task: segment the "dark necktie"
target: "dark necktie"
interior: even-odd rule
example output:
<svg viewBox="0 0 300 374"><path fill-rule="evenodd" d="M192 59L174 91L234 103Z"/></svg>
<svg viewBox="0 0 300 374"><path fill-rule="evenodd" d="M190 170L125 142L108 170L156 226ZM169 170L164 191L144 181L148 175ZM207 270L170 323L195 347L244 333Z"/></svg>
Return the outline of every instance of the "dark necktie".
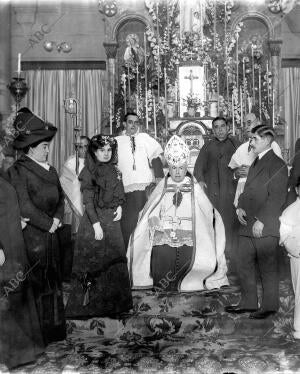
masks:
<svg viewBox="0 0 300 374"><path fill-rule="evenodd" d="M130 137L131 147L133 158L133 170L136 170L135 155L136 145L135 141L135 137L133 136Z"/></svg>
<svg viewBox="0 0 300 374"><path fill-rule="evenodd" d="M259 159L259 157L257 156L254 161L252 165L254 167L256 167L258 163Z"/></svg>

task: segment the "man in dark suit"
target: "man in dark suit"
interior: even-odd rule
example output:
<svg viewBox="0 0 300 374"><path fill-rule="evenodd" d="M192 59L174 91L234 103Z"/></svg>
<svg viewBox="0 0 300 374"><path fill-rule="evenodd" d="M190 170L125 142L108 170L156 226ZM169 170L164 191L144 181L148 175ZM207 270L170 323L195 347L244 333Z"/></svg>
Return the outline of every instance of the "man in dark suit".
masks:
<svg viewBox="0 0 300 374"><path fill-rule="evenodd" d="M252 128L252 138L250 143L257 157L250 168L244 190L239 198L237 214L240 223L239 236L239 247L237 255L238 270L241 286L241 300L239 305L231 305L224 308L229 313L238 313L252 312L249 317L259 320L277 312L279 300L278 291L279 286L278 271L278 254L277 250L279 234L279 217L286 198L288 175L287 168L283 160L276 156L270 147L275 135L273 129L263 124ZM262 283L263 293L260 309L257 310L258 305L255 263L257 259L258 268Z"/></svg>

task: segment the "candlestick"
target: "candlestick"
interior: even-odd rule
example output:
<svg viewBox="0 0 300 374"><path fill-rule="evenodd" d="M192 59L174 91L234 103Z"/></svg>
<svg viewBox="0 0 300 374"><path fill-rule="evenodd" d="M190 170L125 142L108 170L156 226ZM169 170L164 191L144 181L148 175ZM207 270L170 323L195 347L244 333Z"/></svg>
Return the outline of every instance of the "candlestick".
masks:
<svg viewBox="0 0 300 374"><path fill-rule="evenodd" d="M218 64L216 67L216 72L217 88L217 115L219 115L219 73Z"/></svg>
<svg viewBox="0 0 300 374"><path fill-rule="evenodd" d="M124 72L123 77L123 84L124 100L124 112L126 115L127 111L127 96L126 98L127 94L126 81L126 75Z"/></svg>
<svg viewBox="0 0 300 374"><path fill-rule="evenodd" d="M138 114L139 110L139 71L138 64L136 64L137 75L136 76L137 81L136 82L136 111L138 115L139 113Z"/></svg>
<svg viewBox="0 0 300 374"><path fill-rule="evenodd" d="M110 134L112 134L113 133L112 128L112 94L110 91L109 98L109 109L110 125Z"/></svg>
<svg viewBox="0 0 300 374"><path fill-rule="evenodd" d="M157 63L158 81L157 87L158 95L158 100L160 96L160 42L159 29L159 25L158 8L158 1L160 0L157 0L156 4L156 8L157 26L157 47L158 45L157 51L158 49L157 58Z"/></svg>
<svg viewBox="0 0 300 374"><path fill-rule="evenodd" d="M127 70L128 74L128 87L129 103L129 109L131 106L131 95L130 80L130 75L129 64L128 66L128 72Z"/></svg>
<svg viewBox="0 0 300 374"><path fill-rule="evenodd" d="M167 91L167 76L166 67L164 67L164 83L165 99L165 124L166 132L168 129L168 108Z"/></svg>
<svg viewBox="0 0 300 374"><path fill-rule="evenodd" d="M241 122L241 128L243 128L243 94L242 87L240 87L240 106Z"/></svg>
<svg viewBox="0 0 300 374"><path fill-rule="evenodd" d="M243 105L245 113L246 115L247 111L247 104L246 87L246 83L245 66L245 57L243 57L242 61L243 77L243 101L244 99Z"/></svg>
<svg viewBox="0 0 300 374"><path fill-rule="evenodd" d="M232 133L234 137L235 135L235 124L234 119L235 121L234 116L234 96L232 93Z"/></svg>
<svg viewBox="0 0 300 374"><path fill-rule="evenodd" d="M272 126L274 129L275 125L275 104L274 106L275 102L274 104L275 98L275 94L274 90L275 91L273 87L272 94Z"/></svg>
<svg viewBox="0 0 300 374"><path fill-rule="evenodd" d="M179 0L179 35L180 45L182 48L182 9L181 0Z"/></svg>
<svg viewBox="0 0 300 374"><path fill-rule="evenodd" d="M21 72L21 53L18 53L18 57L17 72L19 76Z"/></svg>
<svg viewBox="0 0 300 374"><path fill-rule="evenodd" d="M169 50L170 42L170 33L169 26L170 28L169 12L169 7L168 0L166 4L167 10L167 45Z"/></svg>
<svg viewBox="0 0 300 374"><path fill-rule="evenodd" d="M228 62L227 53L228 55L227 48L227 7L226 0L225 0L224 7L225 18L224 29L224 36L225 50L224 48L225 54L225 61L226 79L226 88L227 106L227 110L229 114L229 106L230 108L229 101L229 81L228 66Z"/></svg>
<svg viewBox="0 0 300 374"><path fill-rule="evenodd" d="M202 3L200 0L200 30L201 44L202 50L203 48L204 43L203 36L203 12Z"/></svg>
<svg viewBox="0 0 300 374"><path fill-rule="evenodd" d="M261 67L259 64L258 75L259 73L258 79L259 88L258 86L259 93L258 91L259 99L259 112L260 122L262 118L261 101Z"/></svg>
<svg viewBox="0 0 300 374"><path fill-rule="evenodd" d="M238 48L238 40L239 36L237 32L236 35L236 81L237 91L239 94L239 65Z"/></svg>
<svg viewBox="0 0 300 374"><path fill-rule="evenodd" d="M269 107L270 97L269 82L269 69L268 60L266 63L266 73L267 89L267 99L268 109Z"/></svg>
<svg viewBox="0 0 300 374"><path fill-rule="evenodd" d="M156 120L156 109L155 96L153 96L153 114L154 130L154 135L156 139L157 136Z"/></svg>
<svg viewBox="0 0 300 374"><path fill-rule="evenodd" d="M252 65L252 91L253 101L253 105L255 105L255 78L254 61L253 45L252 43L251 48Z"/></svg>
<svg viewBox="0 0 300 374"><path fill-rule="evenodd" d="M144 60L145 78L145 105L146 123L146 128L148 131L148 91L147 74L147 46L146 39L146 35L144 32L144 48L145 56Z"/></svg>
<svg viewBox="0 0 300 374"><path fill-rule="evenodd" d="M214 1L214 21L213 28L214 38L213 36L214 51L216 48L216 18L217 14L215 13L217 13L216 8L216 3L218 2ZM200 4L202 3L200 0ZM201 21L202 23L202 20Z"/></svg>
<svg viewBox="0 0 300 374"><path fill-rule="evenodd" d="M226 36L227 32L227 7L226 0L225 0L224 5L224 39L225 47L224 52L225 56L224 56L225 58L225 62L227 59L227 34Z"/></svg>

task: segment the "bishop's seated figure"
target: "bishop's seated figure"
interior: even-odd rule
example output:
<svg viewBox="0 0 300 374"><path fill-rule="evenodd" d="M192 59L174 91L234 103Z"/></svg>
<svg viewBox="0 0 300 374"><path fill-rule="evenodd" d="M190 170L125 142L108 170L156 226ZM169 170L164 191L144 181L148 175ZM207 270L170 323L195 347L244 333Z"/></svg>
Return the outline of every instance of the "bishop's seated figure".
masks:
<svg viewBox="0 0 300 374"><path fill-rule="evenodd" d="M225 232L222 219L218 211L213 207L202 188L187 170L189 155L189 149L183 140L175 134L167 144L165 150L165 157L169 167L169 172L160 182L152 193L141 214L136 228L130 239L128 254L130 276L133 289L148 288L166 292L189 291L218 288L229 284L226 274L227 270L224 252L225 246Z"/></svg>

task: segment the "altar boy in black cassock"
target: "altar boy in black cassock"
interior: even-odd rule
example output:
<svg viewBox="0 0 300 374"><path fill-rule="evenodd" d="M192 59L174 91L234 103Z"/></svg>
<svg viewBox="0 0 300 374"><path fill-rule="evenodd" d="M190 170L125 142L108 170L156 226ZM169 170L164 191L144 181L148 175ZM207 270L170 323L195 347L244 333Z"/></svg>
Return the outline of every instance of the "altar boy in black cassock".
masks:
<svg viewBox="0 0 300 374"><path fill-rule="evenodd" d="M228 167L228 165L234 152L240 144L237 140L229 136L229 127L225 118L221 117L216 117L212 123L214 138L203 146L196 161L194 169L194 175L200 185L205 188L205 191L214 207L218 210L221 215L225 226L226 240L226 247L225 252L227 258L232 260L235 254L236 240L236 231L238 223L236 219L235 210L233 203L237 184L237 180L234 177L233 170Z"/></svg>

